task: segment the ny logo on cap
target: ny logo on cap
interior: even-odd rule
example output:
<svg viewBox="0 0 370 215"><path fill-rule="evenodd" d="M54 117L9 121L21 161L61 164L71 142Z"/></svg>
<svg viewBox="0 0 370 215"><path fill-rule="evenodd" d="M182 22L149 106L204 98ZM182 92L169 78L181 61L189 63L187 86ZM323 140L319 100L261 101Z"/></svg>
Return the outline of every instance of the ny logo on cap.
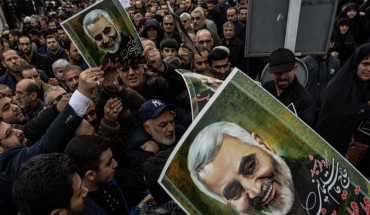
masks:
<svg viewBox="0 0 370 215"><path fill-rule="evenodd" d="M164 105L158 100L152 100L152 104L156 107Z"/></svg>

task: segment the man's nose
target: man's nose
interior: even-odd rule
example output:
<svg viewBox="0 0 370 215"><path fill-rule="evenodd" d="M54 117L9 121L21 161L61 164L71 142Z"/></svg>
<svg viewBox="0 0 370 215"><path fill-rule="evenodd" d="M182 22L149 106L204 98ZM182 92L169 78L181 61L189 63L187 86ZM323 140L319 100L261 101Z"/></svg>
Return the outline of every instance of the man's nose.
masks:
<svg viewBox="0 0 370 215"><path fill-rule="evenodd" d="M248 197L251 199L252 199L261 195L262 180L249 179L245 178L246 177L240 176L244 179L241 180L241 183L243 187L247 193Z"/></svg>
<svg viewBox="0 0 370 215"><path fill-rule="evenodd" d="M168 123L167 130L170 131L174 131L175 130L175 126L174 123Z"/></svg>

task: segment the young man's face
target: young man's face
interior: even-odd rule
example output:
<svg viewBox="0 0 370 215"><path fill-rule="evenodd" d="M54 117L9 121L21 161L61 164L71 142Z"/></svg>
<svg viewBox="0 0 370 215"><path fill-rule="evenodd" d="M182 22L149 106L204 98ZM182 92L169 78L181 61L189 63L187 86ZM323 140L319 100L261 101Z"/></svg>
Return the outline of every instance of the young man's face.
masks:
<svg viewBox="0 0 370 215"><path fill-rule="evenodd" d="M173 57L177 55L177 52L175 48L172 48L164 47L162 51L161 52L162 58L164 58L168 57L173 56Z"/></svg>
<svg viewBox="0 0 370 215"><path fill-rule="evenodd" d="M216 61L212 61L212 68L213 68L217 71L218 77L221 80L225 80L231 71L230 67L230 63L228 58L224 58L226 59Z"/></svg>
<svg viewBox="0 0 370 215"><path fill-rule="evenodd" d="M79 215L83 213L84 201L84 200L88 193L88 189L83 186L82 185L81 179L79 175L76 173L75 173L72 178L72 184L73 194L70 201L70 207L67 212L68 215Z"/></svg>
<svg viewBox="0 0 370 215"><path fill-rule="evenodd" d="M281 214L287 214L292 206L294 201L294 187L289 169L284 160L268 151L265 146L261 147L241 142L239 139L226 135L223 138L221 147L212 161L204 166L199 172L200 178L207 187L219 196L224 199L227 204L238 212L245 214L257 214L261 212Z"/></svg>
<svg viewBox="0 0 370 215"><path fill-rule="evenodd" d="M100 48L110 53L115 53L118 51L121 41L121 36L114 25L110 22L104 17L102 16L96 23L90 24L87 28L90 35L95 41L99 48Z"/></svg>
<svg viewBox="0 0 370 215"><path fill-rule="evenodd" d="M4 97L0 99L0 115L3 119L3 123L4 122L11 124L21 124L25 123L26 119L18 105L11 103L11 99L7 97Z"/></svg>
<svg viewBox="0 0 370 215"><path fill-rule="evenodd" d="M111 180L112 180L113 177L115 173L115 171L118 165L116 161L113 157L113 153L112 153L111 149L107 149L107 150L102 152L100 156L100 160L99 169L96 173L96 182L99 184L105 183Z"/></svg>
<svg viewBox="0 0 370 215"><path fill-rule="evenodd" d="M26 37L23 37L19 38L19 46L23 53L27 55L31 53L32 53L33 49L32 51L32 45L30 39Z"/></svg>
<svg viewBox="0 0 370 215"><path fill-rule="evenodd" d="M9 70L11 72L18 73L21 65L21 59L16 52L17 51L12 50L8 50L4 52L3 53L4 60L2 62L3 66Z"/></svg>
<svg viewBox="0 0 370 215"><path fill-rule="evenodd" d="M57 51L59 47L59 45L57 39L53 37L49 38L46 39L46 44L47 48L51 50L52 51Z"/></svg>
<svg viewBox="0 0 370 215"><path fill-rule="evenodd" d="M239 13L239 20L242 22L246 22L247 21L248 11L247 9L241 9Z"/></svg>
<svg viewBox="0 0 370 215"><path fill-rule="evenodd" d="M163 21L164 31L169 34L172 34L174 32L175 28L175 26L174 19L172 18L165 17Z"/></svg>
<svg viewBox="0 0 370 215"><path fill-rule="evenodd" d="M71 61L76 61L74 62L81 60L82 58L81 54L80 53L77 48L73 42L71 42L71 45L69 50L66 50L67 53Z"/></svg>
<svg viewBox="0 0 370 215"><path fill-rule="evenodd" d="M25 138L22 130L14 129L13 129L12 125L9 124L4 122L0 122L0 152L2 152L7 149L12 147L26 145L26 144L28 140Z"/></svg>
<svg viewBox="0 0 370 215"><path fill-rule="evenodd" d="M63 29L58 29L57 32L58 38L62 41L66 41L66 40L68 37L66 33Z"/></svg>
<svg viewBox="0 0 370 215"><path fill-rule="evenodd" d="M193 65L195 69L199 69L204 68L208 66L209 66L208 60L207 59L208 55L208 51L205 51L201 52L201 55L199 55L195 53L193 57Z"/></svg>

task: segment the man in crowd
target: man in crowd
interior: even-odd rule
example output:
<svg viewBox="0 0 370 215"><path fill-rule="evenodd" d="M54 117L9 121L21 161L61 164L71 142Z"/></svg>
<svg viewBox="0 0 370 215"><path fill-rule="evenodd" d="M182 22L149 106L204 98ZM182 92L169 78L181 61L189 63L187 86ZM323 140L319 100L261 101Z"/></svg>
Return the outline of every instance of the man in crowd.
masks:
<svg viewBox="0 0 370 215"><path fill-rule="evenodd" d="M279 48L271 53L269 60L269 71L273 80L265 83L263 87L270 93L291 110L295 114L306 123L311 126L313 122L315 110L315 103L312 97L304 88L299 82L296 77L296 73L298 66L294 54L291 50L283 48Z"/></svg>
<svg viewBox="0 0 370 215"><path fill-rule="evenodd" d="M21 108L23 108L26 114L27 121L29 121L35 117L37 117L40 111L44 110L44 105L42 101L40 100L38 95L39 93L39 88L35 81L34 81L30 79L23 79L17 83L16 88L15 95L14 99Z"/></svg>
<svg viewBox="0 0 370 215"><path fill-rule="evenodd" d="M160 52L163 59L170 56L174 57L177 56L178 49L178 45L177 41L173 38L165 38L167 39L163 39L160 44Z"/></svg>
<svg viewBox="0 0 370 215"><path fill-rule="evenodd" d="M223 31L224 37L222 40L221 44L229 49L230 53L230 60L231 66L232 68L236 67L241 70L245 73L247 73L247 69L248 61L249 60L244 57L244 43L240 39L235 36L235 25L231 22L226 22L223 26Z"/></svg>
<svg viewBox="0 0 370 215"><path fill-rule="evenodd" d="M61 152L67 142L71 139L73 134L82 120L90 100L93 91L96 87L103 74L100 68L92 68L81 73L80 81L82 82L76 92L72 96L69 103L53 122L51 123L44 136L30 147L23 147L27 143L27 139L25 139L22 131L15 129L10 125L4 122L0 122L0 133L2 137L0 141L0 170L0 211L15 214L17 210L12 200L11 190L13 180L21 165L31 157L40 154L56 152ZM37 201L44 207L46 207L43 201ZM66 101L67 97L63 96L62 101ZM42 181L42 185L46 183L46 181ZM52 182L52 186L56 186L56 184ZM36 182L40 185L40 180ZM93 77L97 76L97 80ZM59 192L57 195L61 195Z"/></svg>
<svg viewBox="0 0 370 215"><path fill-rule="evenodd" d="M68 59L67 59L72 65L76 65L80 67L83 70L87 69L88 67L87 63L85 61L82 57L76 46L74 42L68 39L67 39L64 44L65 44L65 51L68 57Z"/></svg>
<svg viewBox="0 0 370 215"><path fill-rule="evenodd" d="M37 67L30 65L26 65L28 66L22 66L21 69L21 74L23 79L31 79L38 85L39 89L38 95L39 99L43 100L44 96L44 92L51 87L51 85L46 83L41 80L39 72L36 68Z"/></svg>
<svg viewBox="0 0 370 215"><path fill-rule="evenodd" d="M68 56L67 55L65 52L64 48L59 45L56 35L51 34L46 37L47 55L51 58L53 63L57 60L60 59L67 59Z"/></svg>
<svg viewBox="0 0 370 215"><path fill-rule="evenodd" d="M199 8L196 8L191 14L193 27L195 32L196 32L202 29L205 29L209 31L211 35L211 38L213 38L213 45L215 46L219 46L220 44L220 38L217 33L218 32L213 32L209 30L206 26L205 21L205 16L203 10Z"/></svg>
<svg viewBox="0 0 370 215"><path fill-rule="evenodd" d="M238 13L237 9L231 7L227 9L227 18L228 22L232 22L234 24L235 28L235 36L241 40L241 41L245 41L246 35L246 25L239 21L238 18Z"/></svg>
<svg viewBox="0 0 370 215"><path fill-rule="evenodd" d="M73 160L64 154L58 153L51 153L34 156L22 165L16 178L13 183L13 194L14 200L19 209L22 214L82 214L84 206L84 200L89 190L82 185L81 184L81 179L76 172L77 167Z"/></svg>
<svg viewBox="0 0 370 215"><path fill-rule="evenodd" d="M63 76L65 80L65 82L69 89L69 92L73 92L78 88L79 82L79 76L82 71L80 67L75 65L67 65L63 70Z"/></svg>
<svg viewBox="0 0 370 215"><path fill-rule="evenodd" d="M214 46L214 41L210 32L211 31L209 31L205 29L201 29L203 30L199 30L196 35L196 43L197 47L198 47L202 46L208 48L206 49L211 50Z"/></svg>
<svg viewBox="0 0 370 215"><path fill-rule="evenodd" d="M19 55L16 51L12 49L9 49L1 53L0 58L2 64L6 69L6 73L0 77L0 84L4 84L10 87L14 93L16 86L17 82L22 79L20 72L21 63L21 59Z"/></svg>
<svg viewBox="0 0 370 215"><path fill-rule="evenodd" d="M38 69L39 69L43 70L47 75L49 79L50 78L54 77L54 73L53 75L51 64L52 66L52 59L46 55L43 55L33 51L32 46L31 39L27 36L21 36L18 41L19 41L19 46L22 51L22 53L21 57L27 61L30 64L34 66Z"/></svg>
<svg viewBox="0 0 370 215"><path fill-rule="evenodd" d="M223 80L225 80L230 73L231 72L230 61L229 53L225 50L221 48L215 47L208 55L208 61L209 65L217 71L217 73L218 79Z"/></svg>
<svg viewBox="0 0 370 215"><path fill-rule="evenodd" d="M63 59L60 59L56 61L52 64L52 69L55 77L54 81L55 81L59 84L56 84L60 86L63 88L67 91L69 91L68 86L65 81L63 69L68 65L70 65L70 64L67 60Z"/></svg>

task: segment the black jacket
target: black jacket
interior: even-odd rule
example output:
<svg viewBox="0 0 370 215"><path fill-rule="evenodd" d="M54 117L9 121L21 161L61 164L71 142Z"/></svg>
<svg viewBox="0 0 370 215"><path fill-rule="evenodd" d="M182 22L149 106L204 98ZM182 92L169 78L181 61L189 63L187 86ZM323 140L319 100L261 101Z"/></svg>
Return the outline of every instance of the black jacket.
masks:
<svg viewBox="0 0 370 215"><path fill-rule="evenodd" d="M295 77L293 82L289 88L284 90L278 98L277 94L276 89L274 81L269 81L262 86L277 99L291 110L293 109L291 107L293 103L297 116L310 126L312 126L314 117L315 109L315 105L314 101L312 97L303 87Z"/></svg>
<svg viewBox="0 0 370 215"><path fill-rule="evenodd" d="M70 105L67 105L61 113L50 126L43 137L33 145L30 147L25 147L21 146L8 149L0 154L0 214L16 214L16 207L12 200L12 182L21 165L30 158L36 155L44 153L61 152L70 139L81 122L82 118L78 117Z"/></svg>

